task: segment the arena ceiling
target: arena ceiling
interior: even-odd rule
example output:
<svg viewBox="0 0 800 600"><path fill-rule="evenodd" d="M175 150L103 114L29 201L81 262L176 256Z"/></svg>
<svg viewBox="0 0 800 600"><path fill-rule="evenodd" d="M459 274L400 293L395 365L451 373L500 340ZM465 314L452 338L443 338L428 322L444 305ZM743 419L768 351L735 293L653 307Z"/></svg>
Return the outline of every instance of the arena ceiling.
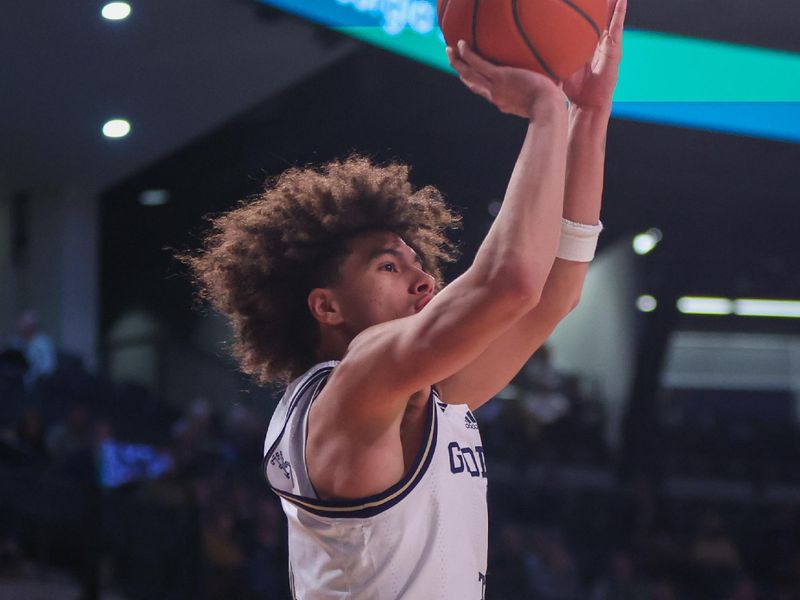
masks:
<svg viewBox="0 0 800 600"><path fill-rule="evenodd" d="M315 39L315 29L295 19L279 19L250 0L129 0L133 10L127 20L114 22L101 18L101 0L66 2L47 0L43 2L5 2L0 23L0 186L15 190L73 187L90 191L100 189L221 126L243 111L348 53L347 44L333 51ZM101 135L102 123L116 116L128 118L133 132L123 140L108 140Z"/></svg>
<svg viewBox="0 0 800 600"><path fill-rule="evenodd" d="M51 0L44 5L10 3L0 24L3 93L0 97L0 189L15 191L45 186L104 190L105 254L132 261L124 278L103 281L119 299L140 297L185 310L184 301L161 301L172 292L184 299L186 290L178 283L161 284L171 268L161 248L190 241L185 231L197 227L203 212L223 209L240 197L257 190L263 177L293 164L318 161L357 149L381 159L399 158L415 165L415 182L437 184L465 213L464 249L472 250L489 222L486 204L501 195L521 140L521 124L466 93L455 78L269 9L254 0L138 0L128 22L109 24L99 19L100 2L66 3ZM800 260L795 223L799 218L797 183L800 145L615 119L610 130L605 209L606 245L653 226L664 230L664 243L649 258L656 287L668 271L686 294L800 298ZM630 0L629 26L800 53L800 4L789 0L754 3L743 0L671 0ZM134 132L125 140L109 141L98 134L104 119L117 114L129 115ZM137 194L148 188L167 188L173 200L165 207L141 207ZM785 321L769 327L795 327Z"/></svg>
<svg viewBox="0 0 800 600"><path fill-rule="evenodd" d="M0 23L0 50L3 93L0 97L0 177L11 189L51 183L56 185L77 183L91 189L107 185L220 126L238 114L346 54L352 45L340 44L337 51L309 39L310 28L291 18L260 19L257 0L136 0L130 19L112 24L99 18L100 1L69 3L48 0L43 4L16 2L5 5ZM630 3L628 24L632 27L790 51L800 52L797 24L800 20L800 4L789 0L754 3L747 0L671 0L635 0ZM113 114L130 115L135 131L123 144L111 145L97 133L104 120Z"/></svg>

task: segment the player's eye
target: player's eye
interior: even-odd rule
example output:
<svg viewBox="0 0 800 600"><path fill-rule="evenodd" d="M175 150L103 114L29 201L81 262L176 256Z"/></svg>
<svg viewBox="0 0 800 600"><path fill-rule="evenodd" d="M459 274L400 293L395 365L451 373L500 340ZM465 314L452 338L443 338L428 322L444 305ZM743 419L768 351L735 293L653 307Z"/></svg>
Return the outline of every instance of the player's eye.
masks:
<svg viewBox="0 0 800 600"><path fill-rule="evenodd" d="M382 265L381 264L381 269L390 272L395 272L397 271L396 267L394 263L386 263Z"/></svg>

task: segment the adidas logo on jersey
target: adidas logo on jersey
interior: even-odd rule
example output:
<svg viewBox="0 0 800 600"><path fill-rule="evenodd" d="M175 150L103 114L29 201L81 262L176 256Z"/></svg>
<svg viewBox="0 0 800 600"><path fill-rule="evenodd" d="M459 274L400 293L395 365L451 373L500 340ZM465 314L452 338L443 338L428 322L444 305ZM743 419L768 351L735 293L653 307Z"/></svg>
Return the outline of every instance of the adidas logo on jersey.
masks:
<svg viewBox="0 0 800 600"><path fill-rule="evenodd" d="M447 404L443 402L437 401L437 404L442 412L446 412L445 411L448 405Z"/></svg>
<svg viewBox="0 0 800 600"><path fill-rule="evenodd" d="M478 429L478 425L476 419L470 411L467 411L465 418L465 427L468 429Z"/></svg>

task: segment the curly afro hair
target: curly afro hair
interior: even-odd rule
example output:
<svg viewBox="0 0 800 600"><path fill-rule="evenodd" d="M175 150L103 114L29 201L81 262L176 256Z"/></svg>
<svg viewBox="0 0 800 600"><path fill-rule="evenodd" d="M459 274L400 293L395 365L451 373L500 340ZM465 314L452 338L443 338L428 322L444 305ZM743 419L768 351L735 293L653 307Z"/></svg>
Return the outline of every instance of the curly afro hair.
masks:
<svg viewBox="0 0 800 600"><path fill-rule="evenodd" d="M445 233L460 226L460 218L447 207L440 192L432 185L415 190L408 179L410 168L402 164L375 165L366 157L355 155L317 167L291 168L268 181L263 192L221 215L208 219L212 227L203 239L203 249L176 257L189 267L199 297L228 318L235 333L233 353L242 370L262 384L275 381L286 384L312 366L319 337L318 325L307 307L307 295L312 289L336 284L341 264L348 252L347 241L355 235L372 230L388 230L398 235L419 254L424 267L440 283L442 263L455 261L458 252Z"/></svg>

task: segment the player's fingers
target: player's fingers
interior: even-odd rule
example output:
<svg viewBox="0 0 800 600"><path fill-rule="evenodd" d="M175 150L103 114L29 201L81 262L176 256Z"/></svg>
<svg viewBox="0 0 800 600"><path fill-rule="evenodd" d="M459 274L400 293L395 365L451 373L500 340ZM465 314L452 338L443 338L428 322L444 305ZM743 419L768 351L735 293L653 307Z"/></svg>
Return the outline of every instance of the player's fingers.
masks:
<svg viewBox="0 0 800 600"><path fill-rule="evenodd" d="M593 71L600 73L611 69L618 70L622 59L622 48L620 44L614 42L609 34L606 34L596 51L592 67Z"/></svg>
<svg viewBox="0 0 800 600"><path fill-rule="evenodd" d="M491 80L491 71L497 68L497 66L481 57L469 47L467 43L463 40L459 40L457 45L459 55L464 62L481 72L486 78Z"/></svg>
<svg viewBox="0 0 800 600"><path fill-rule="evenodd" d="M472 69L466 69L460 74L462 79L468 81L473 84L479 85L485 88L490 89L492 88L492 82L488 79L479 73Z"/></svg>
<svg viewBox="0 0 800 600"><path fill-rule="evenodd" d="M448 61L451 67L455 69L456 68L454 62L455 62L454 53L453 49L449 46L447 46L445 50Z"/></svg>
<svg viewBox="0 0 800 600"><path fill-rule="evenodd" d="M612 43L616 44L620 44L622 40L622 35L624 27L624 23L627 10L627 0L616 0L612 13L608 31Z"/></svg>
<svg viewBox="0 0 800 600"><path fill-rule="evenodd" d="M491 88L491 80L468 64L464 60L460 59L452 48L447 48L447 54L451 65L458 74L463 80L467 80L487 88Z"/></svg>
<svg viewBox="0 0 800 600"><path fill-rule="evenodd" d="M611 21L608 29L604 32L595 57L598 59L597 67L609 61L613 64L618 65L622 57L622 46L624 23L627 7L627 0L613 0L615 1L611 17Z"/></svg>
<svg viewBox="0 0 800 600"><path fill-rule="evenodd" d="M605 31L608 31L610 29L613 16L618 0L607 0L607 22L605 26Z"/></svg>
<svg viewBox="0 0 800 600"><path fill-rule="evenodd" d="M458 52L455 48L448 46L446 49L446 53L450 64L454 69L458 71L464 68L468 67L467 63L463 60Z"/></svg>

